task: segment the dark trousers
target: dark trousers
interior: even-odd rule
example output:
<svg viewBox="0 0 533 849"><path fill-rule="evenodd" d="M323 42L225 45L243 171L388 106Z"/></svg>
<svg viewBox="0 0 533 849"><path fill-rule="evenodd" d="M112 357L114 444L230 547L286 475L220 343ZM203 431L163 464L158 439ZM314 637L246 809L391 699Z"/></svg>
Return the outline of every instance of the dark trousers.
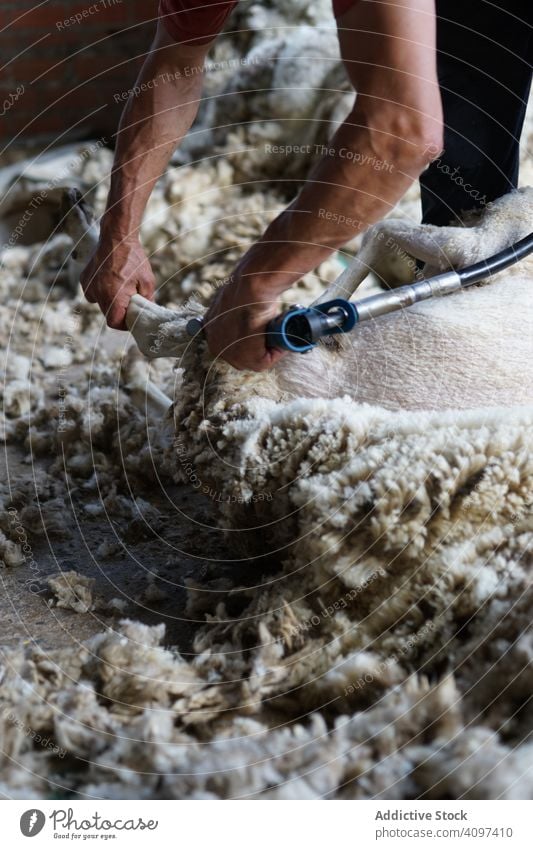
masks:
<svg viewBox="0 0 533 849"><path fill-rule="evenodd" d="M438 73L444 112L444 153L420 176L423 222L446 226L464 210L478 208L515 188L518 180L519 144L531 84L533 51L533 0L437 0L437 27Z"/></svg>

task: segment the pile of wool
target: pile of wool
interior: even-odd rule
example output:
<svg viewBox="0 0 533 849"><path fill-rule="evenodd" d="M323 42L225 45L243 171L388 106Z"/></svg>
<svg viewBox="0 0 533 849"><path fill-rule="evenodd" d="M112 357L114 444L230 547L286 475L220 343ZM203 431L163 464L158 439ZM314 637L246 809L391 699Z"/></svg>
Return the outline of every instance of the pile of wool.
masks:
<svg viewBox="0 0 533 849"><path fill-rule="evenodd" d="M85 613L91 611L100 611L113 610L122 611L126 605L124 599L115 598L108 601L104 599L95 592L95 580L80 574L73 570L69 570L54 575L48 578L46 583L53 596L48 600L48 606L72 610L79 613Z"/></svg>
<svg viewBox="0 0 533 849"><path fill-rule="evenodd" d="M532 650L530 634L533 473L531 437L533 410L401 414L370 407L353 408L341 400L328 404L305 401L282 405L254 402L234 421L219 407L216 445L229 462L238 452L242 466L234 471L234 488L244 483L273 498L238 501L228 482L220 500L227 525L242 535L242 544L251 556L249 584L214 581L190 586L189 615L206 618L195 637L193 658L187 662L174 647L163 648L164 630L129 622L96 637L76 654L69 649L45 654L37 648L7 654L1 682L4 794L49 795L56 786L97 797L218 798L415 798L419 797L530 798L533 748L527 741L531 722ZM39 748L12 722L15 715L23 725L44 733L69 755L64 764ZM209 484L209 470L197 462L197 473ZM269 552L257 543L268 527ZM265 552L277 565L266 569Z"/></svg>

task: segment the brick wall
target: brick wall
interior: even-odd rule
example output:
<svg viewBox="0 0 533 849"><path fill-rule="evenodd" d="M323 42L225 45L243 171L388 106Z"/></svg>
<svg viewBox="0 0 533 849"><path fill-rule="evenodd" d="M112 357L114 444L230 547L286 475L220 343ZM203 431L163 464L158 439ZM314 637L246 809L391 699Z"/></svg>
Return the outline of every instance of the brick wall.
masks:
<svg viewBox="0 0 533 849"><path fill-rule="evenodd" d="M92 136L110 135L115 131L124 103L117 103L112 96L131 87L154 34L158 0L88 0L84 3L53 0L44 2L24 0L2 0L0 11L0 63L3 68L0 78L0 133L3 144L35 138L60 142Z"/></svg>

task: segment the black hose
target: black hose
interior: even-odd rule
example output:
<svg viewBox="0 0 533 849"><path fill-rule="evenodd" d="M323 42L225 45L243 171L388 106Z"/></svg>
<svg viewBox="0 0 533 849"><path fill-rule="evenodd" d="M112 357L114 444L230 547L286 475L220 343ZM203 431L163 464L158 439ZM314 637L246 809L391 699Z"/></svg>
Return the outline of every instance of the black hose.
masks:
<svg viewBox="0 0 533 849"><path fill-rule="evenodd" d="M487 259L477 263L462 270L456 270L464 287L471 285L485 278L493 275L512 265L533 252L533 232L516 243Z"/></svg>

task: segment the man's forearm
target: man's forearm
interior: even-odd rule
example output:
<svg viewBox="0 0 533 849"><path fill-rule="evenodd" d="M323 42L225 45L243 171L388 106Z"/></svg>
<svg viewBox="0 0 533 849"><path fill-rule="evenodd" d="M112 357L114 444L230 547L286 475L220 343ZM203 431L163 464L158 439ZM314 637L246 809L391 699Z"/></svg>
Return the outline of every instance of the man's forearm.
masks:
<svg viewBox="0 0 533 849"><path fill-rule="evenodd" d="M125 108L119 127L109 195L101 226L102 237L110 236L115 239L137 238L145 207L154 185L163 172L177 145L189 129L197 113L202 87L202 69L207 46L195 47L179 45L171 40L160 25L154 42Z"/></svg>
<svg viewBox="0 0 533 849"><path fill-rule="evenodd" d="M442 108L436 69L434 0L389 0L385 3L360 0L338 21L341 51L350 80L358 93L354 109L326 147L323 157L311 172L301 192L285 211L273 221L257 244L243 258L239 270L250 279L251 288L268 289L273 296L281 292L361 231L387 215L440 148L442 137Z"/></svg>
<svg viewBox="0 0 533 849"><path fill-rule="evenodd" d="M208 45L197 47L185 46L173 41L159 23L154 42L124 111L119 128L107 205L101 222L99 244L81 275L80 281L88 300L99 305L110 327L126 331L126 314L131 297L138 293L149 299L154 297L155 279L149 261L139 240L139 232L145 207L155 182L163 172L175 148L194 120L201 95L203 64Z"/></svg>
<svg viewBox="0 0 533 849"><path fill-rule="evenodd" d="M326 147L326 151L319 163L312 169L302 190L292 203L270 224L261 238L249 250L242 261L243 272L252 276L262 273L262 285L267 285L273 294L280 293L306 273L322 262L335 250L388 214L418 175L419 168L410 160L404 163L397 159L393 162L380 158L380 152L373 149L368 131L363 124L357 124L363 119L355 110Z"/></svg>

